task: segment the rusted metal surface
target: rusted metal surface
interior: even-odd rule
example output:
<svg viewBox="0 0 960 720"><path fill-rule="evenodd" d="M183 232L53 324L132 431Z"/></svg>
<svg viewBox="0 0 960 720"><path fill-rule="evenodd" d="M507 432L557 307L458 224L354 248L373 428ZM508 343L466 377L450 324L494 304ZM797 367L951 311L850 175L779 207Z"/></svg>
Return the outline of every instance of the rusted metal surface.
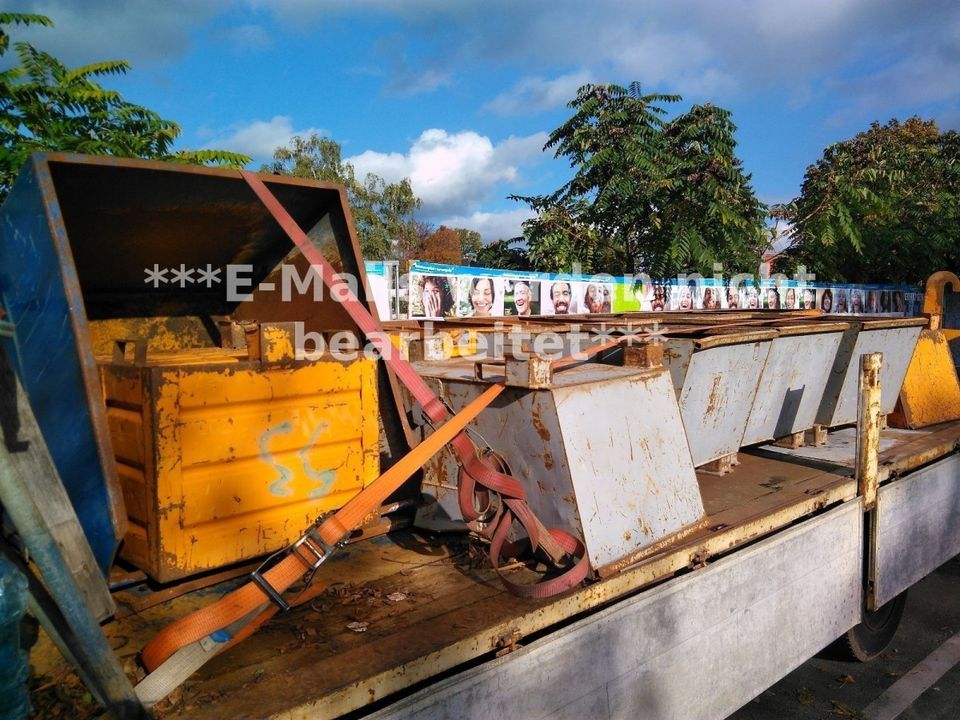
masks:
<svg viewBox="0 0 960 720"><path fill-rule="evenodd" d="M679 531L702 518L703 509L672 386L666 371L615 367L593 363L558 371L548 387L537 389L510 388L472 424L479 435L504 457L514 476L527 487L529 506L546 525L569 529L584 540L591 563L598 568ZM425 468L424 492L435 498L418 517L419 524L447 523L460 519L455 490L457 467L451 458L439 465L432 463ZM417 367L426 378L434 377L441 395L455 410L466 405L486 387L461 371L459 378L449 365L444 373L426 364Z"/></svg>
<svg viewBox="0 0 960 720"><path fill-rule="evenodd" d="M71 248L73 228L69 224L46 155L39 154L26 163L0 212L0 292L9 320L16 324L13 340L3 341L13 370L20 378L56 466L102 573L106 575L126 526L126 515L108 434L96 368L90 346L81 281ZM142 284L142 267L137 280Z"/></svg>
<svg viewBox="0 0 960 720"><path fill-rule="evenodd" d="M960 280L955 273L945 271L941 271L933 274L928 278L925 290L923 312L929 319L929 330L939 330L943 329L944 299L946 288L949 284L955 294L960 292Z"/></svg>
<svg viewBox="0 0 960 720"><path fill-rule="evenodd" d="M170 353L153 353L140 367L103 359L102 372L108 420L130 517L130 529L120 553L161 582L225 566L277 550L295 539L320 513L339 507L379 474L379 456L375 362L362 358L346 364L328 358L314 362L250 363L245 352L210 348ZM283 354L285 332L269 324L263 337L268 354Z"/></svg>
<svg viewBox="0 0 960 720"><path fill-rule="evenodd" d="M749 415L774 333L766 332L761 339L741 342L737 335L713 336L706 347L701 347L705 340L696 338L668 337L664 343L664 363L669 369L680 405L682 419L694 464L698 466L736 452L741 446Z"/></svg>
<svg viewBox="0 0 960 720"><path fill-rule="evenodd" d="M763 367L755 399L745 428L742 444L747 445L763 442L805 431L815 424L817 414L843 332L848 326L833 323L830 331L814 326L796 326L779 328L780 334L771 341L770 350Z"/></svg>
<svg viewBox="0 0 960 720"><path fill-rule="evenodd" d="M879 479L879 464L878 460L880 433L881 371L882 357L878 352L861 356L860 394L858 408L856 475L858 482L858 493L863 497L866 510L873 510L875 506Z"/></svg>
<svg viewBox="0 0 960 720"><path fill-rule="evenodd" d="M174 350L198 345L191 339L170 343L167 319L162 326L150 318L189 318L199 340L202 327L217 346L215 316L233 314L235 319L274 322L303 321L306 331L355 327L341 305L326 294L318 302L311 291L283 293L281 260L293 265L299 279L308 276L303 256L291 254L292 244L236 171L129 159L54 153L33 155L4 206L0 232L0 290L18 335L10 345L13 362L34 405L53 457L104 573L125 530L126 515L109 437L93 350L117 340L116 324L91 334L88 321L142 320L140 334L124 331L120 337L153 340L153 349ZM365 272L343 187L272 175L264 179L286 209L340 269L358 279L357 296L369 304ZM386 461L407 451L411 440L392 373L379 367ZM251 293L247 302L227 296L228 266L238 267ZM218 282L195 282L198 268L217 273ZM191 278L172 283L170 271L191 271ZM166 272L155 282L144 282L147 270Z"/></svg>
<svg viewBox="0 0 960 720"><path fill-rule="evenodd" d="M865 354L878 352L883 354L881 400L880 411L884 416L894 410L902 384L922 327L927 321L922 318L895 318L870 320L854 318L850 322L851 328L844 333L834 360L821 405L817 415L817 423L831 427L855 423L857 419L857 406L859 391L859 357Z"/></svg>

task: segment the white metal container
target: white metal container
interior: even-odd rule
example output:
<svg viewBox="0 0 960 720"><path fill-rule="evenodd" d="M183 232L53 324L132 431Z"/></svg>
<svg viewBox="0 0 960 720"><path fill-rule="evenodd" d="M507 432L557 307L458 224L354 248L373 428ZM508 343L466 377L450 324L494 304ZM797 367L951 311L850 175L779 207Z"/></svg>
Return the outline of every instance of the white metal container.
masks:
<svg viewBox="0 0 960 720"><path fill-rule="evenodd" d="M777 326L778 336L772 340L742 441L744 446L780 438L813 428L843 333L850 325L843 323L800 323Z"/></svg>
<svg viewBox="0 0 960 720"><path fill-rule="evenodd" d="M512 473L526 488L530 507L545 525L565 528L583 538L591 564L598 569L700 521L705 513L669 373L664 368L640 369L588 363L558 372L547 389L508 388L471 426L506 460ZM449 455L438 456L424 468L423 491L428 502L418 515L418 524L434 527L461 520L456 497L456 465ZM419 363L416 369L433 384L454 410L464 407L487 387L473 380L472 369L464 363Z"/></svg>
<svg viewBox="0 0 960 720"><path fill-rule="evenodd" d="M681 415L694 465L698 467L735 452L741 447L748 419L775 331L771 330L735 329L729 332L687 337L682 335L669 337L665 340L664 363L669 369L680 406Z"/></svg>
<svg viewBox="0 0 960 720"><path fill-rule="evenodd" d="M864 354L879 352L884 356L880 373L881 389L881 414L888 414L894 410L904 378L922 328L927 322L925 318L898 318L866 319L858 318L850 321L850 328L844 332L834 361L817 417L817 423L832 427L856 422L860 371L860 357Z"/></svg>

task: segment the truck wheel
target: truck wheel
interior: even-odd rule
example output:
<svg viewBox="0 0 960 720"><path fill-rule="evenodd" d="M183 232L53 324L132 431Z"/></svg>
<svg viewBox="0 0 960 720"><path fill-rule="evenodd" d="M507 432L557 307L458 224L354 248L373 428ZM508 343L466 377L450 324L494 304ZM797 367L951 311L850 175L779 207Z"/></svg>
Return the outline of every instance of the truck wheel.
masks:
<svg viewBox="0 0 960 720"><path fill-rule="evenodd" d="M899 626L906 602L907 590L873 612L864 608L862 622L852 628L834 643L830 648L839 659L855 660L865 662L872 660L889 646Z"/></svg>

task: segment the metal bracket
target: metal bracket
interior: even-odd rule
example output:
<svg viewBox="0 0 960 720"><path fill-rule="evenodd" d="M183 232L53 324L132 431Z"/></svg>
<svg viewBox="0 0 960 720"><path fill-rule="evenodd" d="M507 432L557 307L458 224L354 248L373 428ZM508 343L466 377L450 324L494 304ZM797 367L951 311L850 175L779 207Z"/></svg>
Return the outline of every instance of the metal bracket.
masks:
<svg viewBox="0 0 960 720"><path fill-rule="evenodd" d="M315 573L323 563L337 551L347 544L350 535L349 531L339 540L332 544L326 543L319 534L319 527L336 511L332 511L319 516L298 540L291 545L272 554L255 570L249 574L252 580L282 612L287 612L292 608L283 598L281 593L265 579L264 573L274 566L288 554L293 554L305 567L305 573ZM304 547L314 559L310 562L299 550Z"/></svg>

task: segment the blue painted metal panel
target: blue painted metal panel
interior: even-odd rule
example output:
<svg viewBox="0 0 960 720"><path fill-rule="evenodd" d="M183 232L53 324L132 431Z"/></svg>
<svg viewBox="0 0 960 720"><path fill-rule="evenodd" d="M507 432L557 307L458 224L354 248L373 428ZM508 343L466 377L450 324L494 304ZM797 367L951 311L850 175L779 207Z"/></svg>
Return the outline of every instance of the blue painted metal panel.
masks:
<svg viewBox="0 0 960 720"><path fill-rule="evenodd" d="M14 187L0 211L0 299L15 327L14 339L4 341L5 350L28 395L52 457L102 572L107 573L125 528L125 512L115 490L118 486L114 459L107 445L106 423L93 356L87 335L84 307L62 217L44 155L34 155L21 172Z"/></svg>

